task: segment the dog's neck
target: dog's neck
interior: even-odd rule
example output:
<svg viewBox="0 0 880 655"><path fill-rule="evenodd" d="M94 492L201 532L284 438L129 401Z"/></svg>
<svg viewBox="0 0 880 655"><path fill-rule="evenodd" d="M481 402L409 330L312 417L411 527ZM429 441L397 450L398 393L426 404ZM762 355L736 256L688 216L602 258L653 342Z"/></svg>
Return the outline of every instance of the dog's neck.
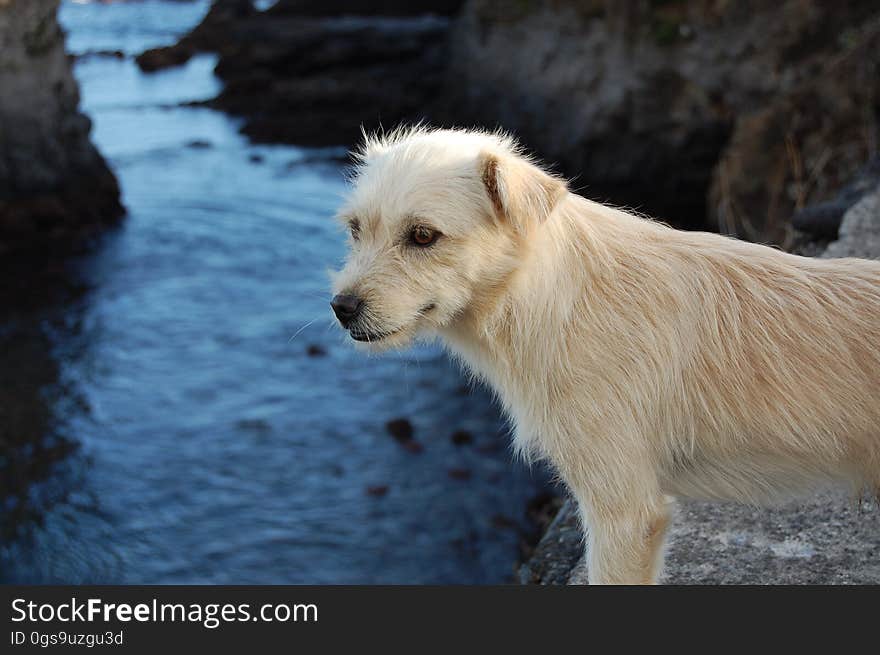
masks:
<svg viewBox="0 0 880 655"><path fill-rule="evenodd" d="M535 399L535 386L542 384L542 371L558 364L561 335L550 333L558 330L558 314L586 292L571 284L570 277L583 277L577 270L585 265L577 260L577 248L563 247L553 248L558 257L538 259L536 252L548 252L546 247L525 248L518 268L506 279L477 302L474 309L466 312L452 325L442 330L441 335L449 347L473 373L494 388L507 408L523 407L525 395ZM557 244L570 244L581 238L577 224L563 207L535 232L532 238L552 241ZM568 278L565 284L561 283L563 275Z"/></svg>
<svg viewBox="0 0 880 655"><path fill-rule="evenodd" d="M589 370L599 371L614 364L613 344L602 345L609 338L608 317L621 309L603 300L599 288L608 284L626 263L626 244L619 225L631 219L571 194L535 235L536 240L486 316L480 307L443 330L442 335L449 347L477 377L484 381L495 391L514 427L514 448L526 456L534 454L553 456L554 449L565 443L565 407L571 397L584 393L584 380L590 378ZM577 346L571 339L590 340L592 357L573 361L570 354ZM567 329L572 322L577 322L576 329Z"/></svg>

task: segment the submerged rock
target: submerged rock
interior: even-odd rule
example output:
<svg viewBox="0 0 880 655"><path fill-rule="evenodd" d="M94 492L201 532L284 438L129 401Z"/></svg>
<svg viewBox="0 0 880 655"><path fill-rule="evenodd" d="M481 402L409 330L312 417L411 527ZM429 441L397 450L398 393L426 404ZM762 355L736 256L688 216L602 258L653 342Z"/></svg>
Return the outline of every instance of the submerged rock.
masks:
<svg viewBox="0 0 880 655"><path fill-rule="evenodd" d="M451 435L450 439L452 443L459 446L472 444L474 440L473 435L469 432L465 430L457 430Z"/></svg>
<svg viewBox="0 0 880 655"><path fill-rule="evenodd" d="M424 450L424 446L414 438L414 429L411 422L405 418L397 418L386 422L386 429L391 436L408 452L412 454L421 454Z"/></svg>
<svg viewBox="0 0 880 655"><path fill-rule="evenodd" d="M401 443L405 443L413 440L414 434L414 430L412 424L408 419L402 417L390 420L386 424L386 429L391 436L397 441Z"/></svg>
<svg viewBox="0 0 880 655"><path fill-rule="evenodd" d="M1 0L0 5L0 253L42 247L48 243L63 246L79 241L118 221L123 213L116 179L99 153L89 140L91 122L78 110L79 94L64 47L64 35L55 18L59 0Z"/></svg>

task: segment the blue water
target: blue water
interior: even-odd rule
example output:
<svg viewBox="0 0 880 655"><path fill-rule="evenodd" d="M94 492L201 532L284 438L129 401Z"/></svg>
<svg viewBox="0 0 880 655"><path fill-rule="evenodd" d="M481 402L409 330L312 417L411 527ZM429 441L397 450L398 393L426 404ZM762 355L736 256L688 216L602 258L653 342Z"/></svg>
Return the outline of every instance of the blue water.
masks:
<svg viewBox="0 0 880 655"><path fill-rule="evenodd" d="M83 110L94 120L93 138L119 177L129 217L94 253L70 268L78 290L61 301L20 312L19 320L39 331L58 377L37 394L51 419L47 429L78 447L29 493L36 519L22 520L0 546L0 581L38 583L481 583L509 580L517 557L526 501L541 486L541 475L511 460L503 423L485 391L467 391L463 377L436 346L424 346L396 355L370 359L355 351L330 319L327 272L342 258L344 238L331 218L344 187L339 160L344 151L249 145L228 115L179 104L211 97L219 91L211 56L198 57L185 67L146 77L130 59L93 56L77 60ZM199 20L208 3L145 2L104 4L64 2L60 15L73 53L118 49L130 54L174 40ZM408 417L424 452L410 453L386 433L386 420ZM474 444L454 445L449 438L456 429L473 433ZM367 493L373 486L388 486L385 496ZM326 353L310 357L309 347Z"/></svg>

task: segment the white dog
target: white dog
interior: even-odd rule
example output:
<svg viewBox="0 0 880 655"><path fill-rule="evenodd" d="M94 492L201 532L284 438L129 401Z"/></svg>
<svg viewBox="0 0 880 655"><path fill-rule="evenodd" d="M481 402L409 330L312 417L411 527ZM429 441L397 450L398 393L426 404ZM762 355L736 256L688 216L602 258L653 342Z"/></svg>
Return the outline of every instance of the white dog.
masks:
<svg viewBox="0 0 880 655"><path fill-rule="evenodd" d="M683 232L582 198L524 156L510 137L496 134L416 128L366 139L341 218L351 228L351 255L335 281L334 312L352 337L374 350L404 346L417 334L438 333L451 350L493 387L515 427L515 444L522 453L549 458L573 492L588 530L588 556L592 583L648 583L657 580L673 496L763 503L801 492L820 482L847 482L856 492L880 490L880 261L809 259L707 233Z"/></svg>

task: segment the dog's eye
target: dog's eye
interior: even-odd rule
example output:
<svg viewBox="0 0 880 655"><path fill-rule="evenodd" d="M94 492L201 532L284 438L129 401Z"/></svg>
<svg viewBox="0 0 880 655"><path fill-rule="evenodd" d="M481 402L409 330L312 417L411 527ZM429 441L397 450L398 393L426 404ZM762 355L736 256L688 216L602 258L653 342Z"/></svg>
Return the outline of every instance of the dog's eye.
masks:
<svg viewBox="0 0 880 655"><path fill-rule="evenodd" d="M409 237L412 244L424 248L432 245L440 237L440 232L424 226L416 226L411 231Z"/></svg>
<svg viewBox="0 0 880 655"><path fill-rule="evenodd" d="M351 235L354 240L358 240L360 235L360 225L358 220L353 220L349 222L349 228Z"/></svg>

